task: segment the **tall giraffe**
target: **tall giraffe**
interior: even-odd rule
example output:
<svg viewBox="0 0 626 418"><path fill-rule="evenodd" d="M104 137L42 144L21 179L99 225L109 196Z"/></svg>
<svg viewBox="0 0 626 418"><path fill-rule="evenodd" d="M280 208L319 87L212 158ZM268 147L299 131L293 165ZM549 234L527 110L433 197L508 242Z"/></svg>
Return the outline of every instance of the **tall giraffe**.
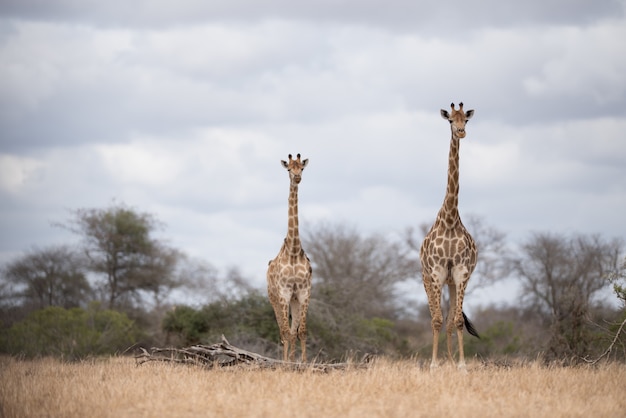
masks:
<svg viewBox="0 0 626 418"><path fill-rule="evenodd" d="M450 307L446 324L448 356L452 362L452 328L456 326L459 349L458 369L465 369L465 362L463 344L463 331L464 323L469 333L479 338L477 332L463 312L462 308L465 289L477 262L477 249L473 239L462 223L458 210L459 176L459 147L460 139L466 137L465 126L474 113L473 109L463 112L463 103L459 103L459 111L452 102L452 111L440 110L441 116L450 122L452 135L450 143L447 189L443 204L432 227L424 239L420 251L424 286L428 297L428 302L432 320L433 342L431 369L436 368L439 336L443 321L441 303L443 285L448 284L450 296Z"/></svg>
<svg viewBox="0 0 626 418"><path fill-rule="evenodd" d="M270 261L267 272L268 292L269 300L273 307L280 331L280 337L283 344L283 360L295 361L295 351L296 335L301 341L301 356L302 362L306 362L306 340L307 336L306 321L311 289L312 266L302 247L299 235L298 212L298 185L301 180L302 172L308 163L308 159L302 160L299 153L294 161L289 153L289 162L281 160L281 164L288 170L290 179L290 188L288 202L288 232L283 244L276 258ZM289 321L290 308L291 309L291 327Z"/></svg>

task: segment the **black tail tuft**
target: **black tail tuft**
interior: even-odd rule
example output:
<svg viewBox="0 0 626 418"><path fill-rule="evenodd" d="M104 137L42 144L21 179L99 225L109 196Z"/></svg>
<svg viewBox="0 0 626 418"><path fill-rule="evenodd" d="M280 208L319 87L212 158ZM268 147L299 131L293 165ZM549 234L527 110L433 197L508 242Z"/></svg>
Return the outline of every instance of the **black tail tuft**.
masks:
<svg viewBox="0 0 626 418"><path fill-rule="evenodd" d="M462 313L466 329L472 335L480 339L480 337L473 325L463 311Z"/></svg>

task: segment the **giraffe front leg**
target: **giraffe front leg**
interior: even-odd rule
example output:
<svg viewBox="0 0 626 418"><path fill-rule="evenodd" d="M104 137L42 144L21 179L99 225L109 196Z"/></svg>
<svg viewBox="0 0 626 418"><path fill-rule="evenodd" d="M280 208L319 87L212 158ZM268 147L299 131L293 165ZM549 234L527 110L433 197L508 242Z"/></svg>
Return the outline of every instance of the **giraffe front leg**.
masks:
<svg viewBox="0 0 626 418"><path fill-rule="evenodd" d="M283 345L283 361L287 362L289 353L291 336L290 338L289 319L289 305L283 301L281 305L277 315L277 319L280 331L280 335L281 341Z"/></svg>
<svg viewBox="0 0 626 418"><path fill-rule="evenodd" d="M441 307L440 304L434 307L434 312L431 312L432 319L431 321L431 325L433 336L433 345L430 369L434 369L438 367L438 350L440 331L443 323L443 319L441 311ZM436 290L433 293L434 297L441 299L441 292Z"/></svg>
<svg viewBox="0 0 626 418"><path fill-rule="evenodd" d="M445 280L445 276L442 277L443 272L435 270L432 276L424 276L424 284L427 292L429 308L431 315L431 325L433 336L433 348L430 368L432 370L438 367L437 359L439 339L440 331L443 323L443 319L441 307L441 298L442 284Z"/></svg>
<svg viewBox="0 0 626 418"><path fill-rule="evenodd" d="M291 302L291 309L292 321L291 332L293 335L295 345L295 336L300 340L301 350L301 362L306 363L307 359L306 349L307 331L306 319L310 295L308 292L300 292ZM295 351L294 353L294 360L295 358Z"/></svg>

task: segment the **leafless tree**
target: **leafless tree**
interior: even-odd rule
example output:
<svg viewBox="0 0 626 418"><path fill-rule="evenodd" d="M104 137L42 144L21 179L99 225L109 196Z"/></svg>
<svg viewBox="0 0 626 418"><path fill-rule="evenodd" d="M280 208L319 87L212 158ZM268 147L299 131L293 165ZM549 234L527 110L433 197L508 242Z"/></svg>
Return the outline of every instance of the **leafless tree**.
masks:
<svg viewBox="0 0 626 418"><path fill-rule="evenodd" d="M626 256L622 261L618 269L608 274L607 278L609 282L613 287L614 292L620 302L621 315L618 320L609 324L608 334L610 341L606 349L599 356L592 360L585 358L586 362L594 364L605 358L609 359L613 352L617 358L619 352L618 348L621 348L621 353L622 359L626 357Z"/></svg>
<svg viewBox="0 0 626 418"><path fill-rule="evenodd" d="M414 280L418 266L415 258L411 258L405 244L379 234L364 236L353 227L343 224L319 224L303 235L303 246L310 257L313 268L313 280L311 304L309 311L311 332L308 344L314 353L319 350L322 356L334 357L347 353L396 350L393 325L399 314L398 298L399 284L407 280Z"/></svg>
<svg viewBox="0 0 626 418"><path fill-rule="evenodd" d="M613 287L613 290L617 297L620 302L622 309L626 310L626 256L622 261L618 269L608 274L608 279Z"/></svg>
<svg viewBox="0 0 626 418"><path fill-rule="evenodd" d="M403 245L381 235L363 236L353 227L342 224L320 224L304 236L304 244L313 264L313 298L340 308L345 312L358 312L367 317L380 316L387 317L393 314L396 307L394 303L397 284L415 276L417 269L416 260L409 257L408 251Z"/></svg>
<svg viewBox="0 0 626 418"><path fill-rule="evenodd" d="M237 300L247 296L257 290L250 284L250 280L242 275L241 271L236 267L230 267L223 273L210 263L203 260L195 259L184 257L179 264L177 272L178 282L182 285L177 290L180 295L179 299L184 300L186 304L193 306L198 306L220 301L226 303L233 300Z"/></svg>
<svg viewBox="0 0 626 418"><path fill-rule="evenodd" d="M551 330L550 342L547 348L554 357L581 356L585 355L589 347L590 338L587 334L587 328L590 312L594 298L600 290L607 287L606 278L609 272L616 271L623 244L621 240L606 240L597 235L578 235L568 236L546 233L536 233L522 245L518 254L511 259L514 271L522 286L522 300L529 307L542 315Z"/></svg>

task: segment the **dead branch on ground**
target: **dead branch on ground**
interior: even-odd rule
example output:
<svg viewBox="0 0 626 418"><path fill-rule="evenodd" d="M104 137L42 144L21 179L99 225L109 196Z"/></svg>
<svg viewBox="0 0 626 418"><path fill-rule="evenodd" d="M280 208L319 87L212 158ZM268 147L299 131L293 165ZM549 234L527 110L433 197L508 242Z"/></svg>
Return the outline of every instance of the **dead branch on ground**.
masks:
<svg viewBox="0 0 626 418"><path fill-rule="evenodd" d="M152 361L197 365L210 369L222 367L239 366L249 366L266 369L284 369L298 371L308 370L326 372L333 370L340 370L366 368L374 357L366 354L359 363L350 362L342 363L300 363L286 362L266 357L259 354L241 349L230 344L223 334L220 342L210 345L195 345L184 348L151 348L150 351L140 347L141 352L134 357L138 365Z"/></svg>

